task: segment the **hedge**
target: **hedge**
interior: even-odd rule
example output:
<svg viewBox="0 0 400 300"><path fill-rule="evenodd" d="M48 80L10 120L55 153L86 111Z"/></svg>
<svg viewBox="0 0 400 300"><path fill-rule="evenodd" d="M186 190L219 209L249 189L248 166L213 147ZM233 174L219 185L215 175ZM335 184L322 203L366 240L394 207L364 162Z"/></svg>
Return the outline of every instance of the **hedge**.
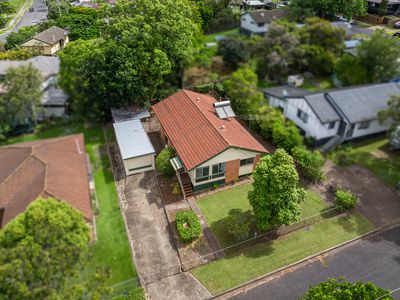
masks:
<svg viewBox="0 0 400 300"><path fill-rule="evenodd" d="M325 161L325 159L322 154L318 151L313 152L301 147L295 147L292 151L292 155L298 164L303 175L310 180L317 181L321 180L322 176L322 167Z"/></svg>
<svg viewBox="0 0 400 300"><path fill-rule="evenodd" d="M183 210L185 211L179 211L176 216L176 224L178 233L183 242L190 242L198 238L202 232L202 228L199 219L196 214L192 211L188 210Z"/></svg>
<svg viewBox="0 0 400 300"><path fill-rule="evenodd" d="M355 207L355 206L357 202L357 196L356 196L349 192L342 189L338 189L337 191L336 189L335 196L336 204L335 206L338 211L343 212L350 210Z"/></svg>

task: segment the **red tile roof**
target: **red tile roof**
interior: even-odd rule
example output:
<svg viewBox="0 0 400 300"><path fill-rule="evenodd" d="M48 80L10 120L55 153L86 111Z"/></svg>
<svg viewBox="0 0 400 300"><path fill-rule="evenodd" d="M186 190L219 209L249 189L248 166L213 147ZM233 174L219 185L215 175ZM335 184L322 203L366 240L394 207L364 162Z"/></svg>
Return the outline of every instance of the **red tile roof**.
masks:
<svg viewBox="0 0 400 300"><path fill-rule="evenodd" d="M187 170L190 170L230 147L234 147L246 149L257 152L264 153L269 152L234 118L220 119L215 112L213 105L217 100L211 96L197 93L187 90L182 90L152 106L152 108L172 144Z"/></svg>
<svg viewBox="0 0 400 300"><path fill-rule="evenodd" d="M1 226L3 226L20 213L24 211L28 205L38 197L53 197L66 202L83 213L88 222L92 220L92 215L89 186L87 159L85 151L84 139L82 134L58 138L18 144L0 148L0 165L5 167L0 168L0 208L5 209Z"/></svg>

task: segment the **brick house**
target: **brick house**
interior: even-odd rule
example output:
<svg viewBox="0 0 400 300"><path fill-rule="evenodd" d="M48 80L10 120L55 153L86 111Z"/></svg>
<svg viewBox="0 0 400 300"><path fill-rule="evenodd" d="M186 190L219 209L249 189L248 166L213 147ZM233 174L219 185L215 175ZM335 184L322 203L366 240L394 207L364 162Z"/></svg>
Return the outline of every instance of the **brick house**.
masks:
<svg viewBox="0 0 400 300"><path fill-rule="evenodd" d="M183 189L186 198L194 193L219 184L231 183L242 176L251 174L262 155L268 152L236 119L228 101L218 101L211 96L197 93L187 90L181 90L162 101L152 106L153 111L160 124L162 137L169 146L175 149L177 157L170 161L177 173L178 179Z"/></svg>

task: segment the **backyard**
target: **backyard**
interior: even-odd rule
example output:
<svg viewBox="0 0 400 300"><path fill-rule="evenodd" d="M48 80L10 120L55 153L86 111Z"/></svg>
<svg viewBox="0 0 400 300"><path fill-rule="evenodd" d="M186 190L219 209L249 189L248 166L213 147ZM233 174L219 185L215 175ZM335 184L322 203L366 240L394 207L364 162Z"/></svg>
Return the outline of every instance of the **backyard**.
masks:
<svg viewBox="0 0 400 300"><path fill-rule="evenodd" d="M234 248L223 258L219 260L192 270L192 274L198 279L209 289L211 293L216 294L287 265L371 231L374 227L360 213L349 213L349 214L332 217L321 218L320 222L297 230L270 241L260 240L247 243ZM251 209L247 199L247 193L252 189L251 184L246 184L198 200L197 203L222 247L234 244L234 240L230 238L223 221L232 209L240 209L244 212ZM320 213L330 207L320 196L308 189L306 199L302 204L303 211L301 215L303 219Z"/></svg>
<svg viewBox="0 0 400 300"><path fill-rule="evenodd" d="M47 126L38 127L35 133L15 138L9 139L2 144L10 144L60 136L70 134L83 133L85 137L86 150L89 155L92 166L99 209L99 213L96 217L96 224L98 241L90 247L90 262L83 271L79 280L82 282L94 282L96 280L96 270L100 267L104 267L110 270L111 276L107 279L106 284L113 287L115 294L132 289L136 289L135 294L142 295L142 289L139 288L136 271L133 266L124 224L119 208L117 195L108 157L104 145L104 138L102 125L97 125L93 126L80 123L73 123L65 125Z"/></svg>
<svg viewBox="0 0 400 300"><path fill-rule="evenodd" d="M377 176L380 180L394 187L400 180L400 161L399 152L394 150L390 150L388 140L387 138L378 138L380 139L370 140L353 144L353 147L349 151L350 160L355 163L362 165ZM336 153L331 154L333 159L336 162Z"/></svg>

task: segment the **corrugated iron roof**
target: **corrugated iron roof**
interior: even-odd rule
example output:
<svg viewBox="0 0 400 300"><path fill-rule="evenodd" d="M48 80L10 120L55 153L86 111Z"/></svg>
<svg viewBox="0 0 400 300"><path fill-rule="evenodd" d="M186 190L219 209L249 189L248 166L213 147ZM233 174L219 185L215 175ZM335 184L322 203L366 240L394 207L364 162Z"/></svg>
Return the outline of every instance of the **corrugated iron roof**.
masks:
<svg viewBox="0 0 400 300"><path fill-rule="evenodd" d="M262 153L269 152L234 118L220 119L217 115L213 106L217 99L210 96L186 90L181 90L152 107L156 115L172 144L187 170L192 169L230 147L234 147L246 149Z"/></svg>

